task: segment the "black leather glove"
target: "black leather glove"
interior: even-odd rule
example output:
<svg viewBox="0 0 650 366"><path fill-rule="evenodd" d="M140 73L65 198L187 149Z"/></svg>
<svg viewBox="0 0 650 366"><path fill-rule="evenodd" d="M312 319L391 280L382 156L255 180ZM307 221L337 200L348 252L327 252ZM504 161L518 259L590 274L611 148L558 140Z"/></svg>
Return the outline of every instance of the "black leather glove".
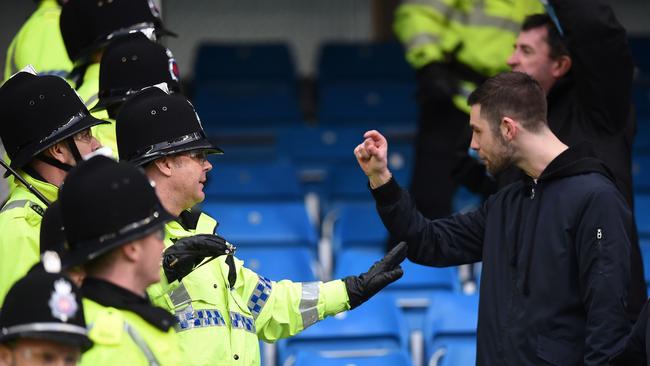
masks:
<svg viewBox="0 0 650 366"><path fill-rule="evenodd" d="M373 296L382 289L391 283L402 277L403 271L400 264L405 258L407 254L407 246L405 242L401 242L389 252L379 261L374 263L368 271L358 276L351 276L347 277L343 280L346 285L350 307L354 309Z"/></svg>
<svg viewBox="0 0 650 366"><path fill-rule="evenodd" d="M179 239L171 246L164 251L162 264L165 275L170 283L176 280L180 280L188 274L207 257L218 257L222 255L233 255L237 249L234 246L218 235L206 234L201 234L193 236Z"/></svg>
<svg viewBox="0 0 650 366"><path fill-rule="evenodd" d="M442 62L432 62L417 70L416 77L418 86L417 89L417 98L420 104L436 103L445 102L449 102L451 97L459 92L459 81L451 67L447 64Z"/></svg>

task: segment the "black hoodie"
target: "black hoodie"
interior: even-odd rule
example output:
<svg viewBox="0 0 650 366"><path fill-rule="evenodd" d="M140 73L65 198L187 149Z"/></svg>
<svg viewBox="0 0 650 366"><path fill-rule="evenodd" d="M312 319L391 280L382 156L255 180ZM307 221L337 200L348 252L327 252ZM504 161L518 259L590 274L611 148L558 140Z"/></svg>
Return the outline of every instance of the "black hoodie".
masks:
<svg viewBox="0 0 650 366"><path fill-rule="evenodd" d="M394 180L372 191L380 216L391 234L407 241L409 245L408 259L416 263L441 267L483 261L480 289L479 321L477 339L477 365L484 365L590 365L605 364L631 328L626 316L625 299L630 279L629 251L632 216L624 199L613 183L610 173L603 163L593 157L584 144L566 150L552 161L536 181L526 178L510 185L488 198L481 208L475 211L432 221L420 215L407 194Z"/></svg>

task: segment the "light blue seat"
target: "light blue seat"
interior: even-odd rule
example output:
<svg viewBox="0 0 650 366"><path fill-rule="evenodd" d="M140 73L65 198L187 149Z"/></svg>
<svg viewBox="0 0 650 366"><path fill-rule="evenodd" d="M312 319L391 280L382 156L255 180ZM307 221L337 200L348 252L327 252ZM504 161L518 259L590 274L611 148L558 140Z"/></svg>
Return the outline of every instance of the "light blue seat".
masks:
<svg viewBox="0 0 650 366"><path fill-rule="evenodd" d="M312 250L305 248L298 247L286 248L275 248L261 247L249 248L245 246L237 248L236 256L245 261L244 266L265 277L275 281L287 279L296 282L307 282L316 281L320 276L318 264Z"/></svg>
<svg viewBox="0 0 650 366"><path fill-rule="evenodd" d="M259 246L284 247L303 247L315 249L317 244L317 235L309 219L305 206L303 202L281 202L266 201L262 202L204 202L201 207L208 214L219 222L217 232L235 245L242 248Z"/></svg>
<svg viewBox="0 0 650 366"><path fill-rule="evenodd" d="M206 196L209 200L222 201L249 201L272 200L292 200L301 201L304 197L303 189L299 182L298 171L290 162L246 163L226 164L220 164L217 156L213 170L208 173L208 180L205 190Z"/></svg>
<svg viewBox="0 0 650 366"><path fill-rule="evenodd" d="M475 363L476 333L478 314L478 295L467 295L448 293L436 293L431 299L430 306L425 318L425 324L424 331L426 360L430 366L441 365L452 366L471 365Z"/></svg>
<svg viewBox="0 0 650 366"><path fill-rule="evenodd" d="M392 297L380 293L356 309L339 314L317 323L295 336L277 342L281 365L291 356L303 351L313 352L340 351L353 351L357 353L372 353L394 351L406 351L408 340L405 322L396 306Z"/></svg>
<svg viewBox="0 0 650 366"><path fill-rule="evenodd" d="M373 354L361 355L348 355L344 352L339 353L335 352L324 352L320 353L312 352L299 352L296 356L294 366L339 366L343 365L348 366L411 366L412 364L409 355L404 352L398 352L384 351ZM290 366L286 364L282 366Z"/></svg>

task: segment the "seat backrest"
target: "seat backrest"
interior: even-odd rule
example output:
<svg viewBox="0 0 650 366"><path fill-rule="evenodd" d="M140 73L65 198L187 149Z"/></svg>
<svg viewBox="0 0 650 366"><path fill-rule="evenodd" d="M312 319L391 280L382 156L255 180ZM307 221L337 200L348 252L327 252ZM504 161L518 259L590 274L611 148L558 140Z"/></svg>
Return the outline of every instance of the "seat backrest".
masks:
<svg viewBox="0 0 650 366"><path fill-rule="evenodd" d="M317 236L314 228L309 219L304 202L300 201L271 201L267 202L204 202L201 208L220 223L216 231L237 246L263 246L268 245L289 247L294 246L300 246L315 249L317 244Z"/></svg>
<svg viewBox="0 0 650 366"><path fill-rule="evenodd" d="M218 164L208 174L208 180L205 190L206 197L211 200L222 201L249 201L272 200L294 200L298 201L303 199L304 193L300 184L297 169L289 162L275 161L277 162L254 163Z"/></svg>
<svg viewBox="0 0 650 366"><path fill-rule="evenodd" d="M287 279L296 282L309 282L318 280L320 276L320 270L313 251L306 248L295 247L289 248L248 248L245 246L237 249L236 256L240 259L244 260L244 266L252 270L260 275L275 281L278 281Z"/></svg>
<svg viewBox="0 0 650 366"><path fill-rule="evenodd" d="M408 354L404 352L384 351L357 355L352 354L329 352L299 352L295 358L294 366L339 366L343 365L348 366L411 366L412 363ZM290 366L286 364L282 366Z"/></svg>

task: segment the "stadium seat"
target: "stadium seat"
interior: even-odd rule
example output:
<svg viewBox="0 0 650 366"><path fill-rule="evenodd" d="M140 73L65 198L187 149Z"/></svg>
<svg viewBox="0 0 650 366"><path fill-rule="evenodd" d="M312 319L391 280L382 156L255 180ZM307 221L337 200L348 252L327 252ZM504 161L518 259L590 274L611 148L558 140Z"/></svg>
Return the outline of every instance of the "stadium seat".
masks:
<svg viewBox="0 0 650 366"><path fill-rule="evenodd" d="M634 154L650 154L650 116L647 117L646 120L643 120L637 116L637 129L635 137L633 146L634 150Z"/></svg>
<svg viewBox="0 0 650 366"><path fill-rule="evenodd" d="M412 364L408 354L404 352L397 352L383 351L372 354L360 355L356 356L352 355L348 355L344 352L323 352L319 353L315 352L300 352L296 355L294 363L290 362L286 362L283 366L339 366L343 365L348 366L411 366Z"/></svg>
<svg viewBox="0 0 650 366"><path fill-rule="evenodd" d="M643 81L650 81L650 37L646 36L630 36L629 39L630 50L631 50L634 60L635 64L639 71L638 80Z"/></svg>
<svg viewBox="0 0 650 366"><path fill-rule="evenodd" d="M272 248L262 247L250 248L243 246L238 248L236 254L237 258L244 260L244 265L258 274L275 281L287 279L296 282L309 282L318 280L321 277L319 265L312 251L306 248Z"/></svg>
<svg viewBox="0 0 650 366"><path fill-rule="evenodd" d="M252 201L275 200L291 200L302 201L304 197L302 187L299 182L298 170L289 162L281 161L258 163L246 163L218 164L218 156L212 160L216 160L213 170L208 173L208 181L205 190L207 199L219 201Z"/></svg>
<svg viewBox="0 0 650 366"><path fill-rule="evenodd" d="M332 213L334 220L332 236L333 250L337 253L345 249L357 248L372 249L377 253L382 251L385 247L388 234L377 212L374 201L367 201L365 202L359 202L341 203Z"/></svg>
<svg viewBox="0 0 650 366"><path fill-rule="evenodd" d="M424 331L427 365L467 365L475 363L476 332L478 313L478 296L447 293L436 293L431 299L431 304L426 315Z"/></svg>
<svg viewBox="0 0 650 366"><path fill-rule="evenodd" d="M317 242L316 232L309 219L304 203L299 202L204 202L201 208L220 223L216 231L240 248L270 245L270 247L303 247L315 249Z"/></svg>
<svg viewBox="0 0 650 366"><path fill-rule="evenodd" d="M650 154L634 154L632 158L632 172L634 187L634 191L638 193L645 192L650 192Z"/></svg>
<svg viewBox="0 0 650 366"><path fill-rule="evenodd" d="M214 135L218 128L225 126L253 126L257 127L299 124L302 120L298 97L295 67L288 46L283 43L238 44L222 43L203 43L198 49L195 65L194 103L205 124L207 135Z"/></svg>
<svg viewBox="0 0 650 366"><path fill-rule="evenodd" d="M353 352L358 355L369 354L392 351L398 352L407 350L407 334L404 321L392 298L380 293L356 309L341 313L317 323L295 336L278 342L278 350L280 358L280 365L284 365L289 357L294 356L300 351L317 352Z"/></svg>

